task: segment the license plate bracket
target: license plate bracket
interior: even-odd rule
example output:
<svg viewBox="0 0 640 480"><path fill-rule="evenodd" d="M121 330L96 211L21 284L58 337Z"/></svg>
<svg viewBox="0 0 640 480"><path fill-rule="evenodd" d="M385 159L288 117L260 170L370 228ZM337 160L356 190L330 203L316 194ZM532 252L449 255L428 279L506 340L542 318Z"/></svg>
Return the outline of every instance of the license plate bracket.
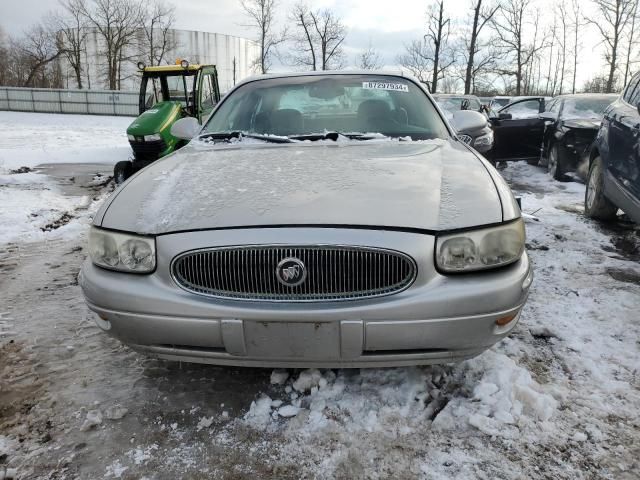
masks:
<svg viewBox="0 0 640 480"><path fill-rule="evenodd" d="M244 321L244 329L246 352L248 356L253 356L273 358L340 359L340 322L288 322L266 321Z"/></svg>

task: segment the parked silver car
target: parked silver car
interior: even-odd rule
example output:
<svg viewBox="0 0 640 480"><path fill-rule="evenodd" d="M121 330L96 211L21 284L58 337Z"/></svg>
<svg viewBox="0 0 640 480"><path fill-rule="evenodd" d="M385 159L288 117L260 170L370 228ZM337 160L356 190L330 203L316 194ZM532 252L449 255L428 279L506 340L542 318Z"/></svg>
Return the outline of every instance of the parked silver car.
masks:
<svg viewBox="0 0 640 480"><path fill-rule="evenodd" d="M524 245L526 234L518 205L504 180L488 162L457 138L425 89L411 78L387 73L324 73L264 76L239 83L218 105L202 128L189 118L178 121L171 131L181 138L195 137L185 148L148 166L123 184L97 212L89 236L89 255L79 279L89 307L98 314L97 325L133 348L163 358L216 364L273 367L348 367L405 365L451 362L475 356L508 334L516 325L533 277Z"/></svg>

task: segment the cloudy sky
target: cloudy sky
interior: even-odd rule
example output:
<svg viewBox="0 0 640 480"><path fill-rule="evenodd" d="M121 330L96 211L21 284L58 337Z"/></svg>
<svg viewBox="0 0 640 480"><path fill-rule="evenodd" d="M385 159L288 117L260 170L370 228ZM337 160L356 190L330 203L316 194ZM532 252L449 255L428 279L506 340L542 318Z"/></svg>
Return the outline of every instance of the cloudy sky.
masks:
<svg viewBox="0 0 640 480"><path fill-rule="evenodd" d="M307 0L315 8L329 7L335 10L343 19L349 30L345 45L348 63L355 64L357 54L371 43L380 53L386 66L395 65L396 56L404 50L403 45L422 36L425 23L425 11L429 0ZM217 32L253 38L253 32L243 25L247 22L238 0L175 0L177 19L176 28ZM57 0L19 0L20 8L9 4L10 0L0 0L0 24L8 34L18 34L36 20L58 6ZM578 85L596 74L603 64L601 49L597 46L597 38L593 29L585 28L582 37L586 59L579 66ZM469 13L470 0L445 0L445 7L451 15L461 20ZM286 23L287 13L296 0L278 0L278 19L280 28ZM534 0L535 4L539 7L546 22L551 22L553 0ZM582 2L587 9L589 2ZM569 9L570 2L565 0Z"/></svg>

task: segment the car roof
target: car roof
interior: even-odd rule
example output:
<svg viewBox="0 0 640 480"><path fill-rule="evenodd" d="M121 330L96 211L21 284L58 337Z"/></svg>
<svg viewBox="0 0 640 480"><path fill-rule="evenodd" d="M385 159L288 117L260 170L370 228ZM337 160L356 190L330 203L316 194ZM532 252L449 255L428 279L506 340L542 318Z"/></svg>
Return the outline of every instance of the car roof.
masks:
<svg viewBox="0 0 640 480"><path fill-rule="evenodd" d="M567 94L559 95L553 98L563 99L572 98L615 98L619 96L619 94L613 93L578 93L574 94Z"/></svg>
<svg viewBox="0 0 640 480"><path fill-rule="evenodd" d="M432 94L434 98L460 98L471 99L475 99L480 100L478 99L480 98L475 95L465 94L448 94L434 93L436 94Z"/></svg>
<svg viewBox="0 0 640 480"><path fill-rule="evenodd" d="M402 77L413 80L417 84L424 86L418 79L413 76L406 73L399 69L397 70L368 70L355 69L351 70L327 71L311 71L289 72L281 72L253 75L248 77L237 83L236 86L252 82L257 80L285 78L288 78L304 76L333 76L356 75L379 76L391 76Z"/></svg>

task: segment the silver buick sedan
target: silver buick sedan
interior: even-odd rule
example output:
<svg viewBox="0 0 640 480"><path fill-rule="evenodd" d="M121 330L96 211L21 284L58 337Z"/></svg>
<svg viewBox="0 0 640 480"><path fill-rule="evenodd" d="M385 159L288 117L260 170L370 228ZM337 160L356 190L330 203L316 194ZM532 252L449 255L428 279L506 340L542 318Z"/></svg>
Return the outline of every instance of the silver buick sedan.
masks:
<svg viewBox="0 0 640 480"><path fill-rule="evenodd" d="M89 234L89 256L79 278L89 308L97 313L96 325L135 349L160 358L217 364L268 367L372 367L454 362L477 355L508 334L517 323L533 277L525 247L525 230L519 207L505 181L481 155L459 140L427 91L414 79L385 72L321 73L264 76L247 80L235 87L219 104L202 127L189 117L174 123L172 134L191 141L178 152L156 161L123 184L97 212Z"/></svg>

